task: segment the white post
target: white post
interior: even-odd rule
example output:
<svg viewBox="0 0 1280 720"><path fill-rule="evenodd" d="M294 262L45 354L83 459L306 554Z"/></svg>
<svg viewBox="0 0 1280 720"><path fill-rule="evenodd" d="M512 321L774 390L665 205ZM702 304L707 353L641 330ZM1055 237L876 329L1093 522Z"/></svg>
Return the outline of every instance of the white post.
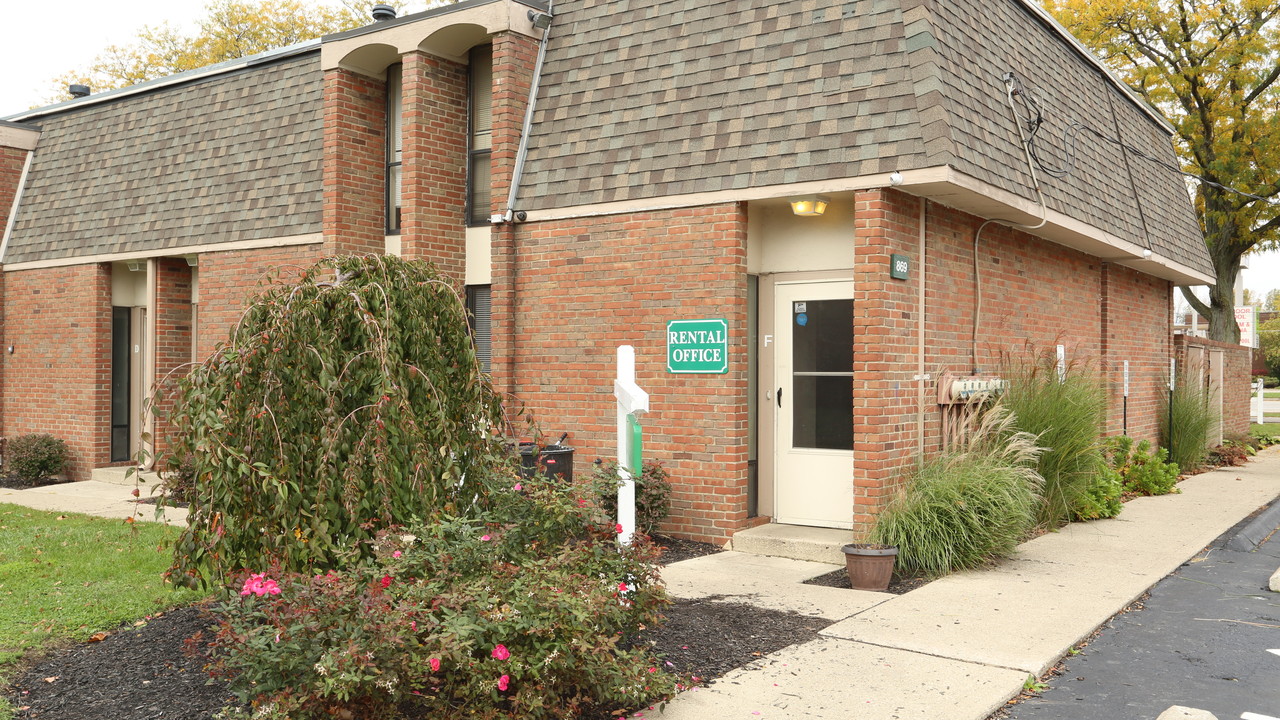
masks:
<svg viewBox="0 0 1280 720"><path fill-rule="evenodd" d="M630 468L630 434L628 430L628 416L649 411L649 396L635 384L635 352L633 346L625 345L617 348L617 378L615 382L614 394L617 399L617 423L618 443L617 464L622 483L618 491L618 522L622 527L618 542L629 546L635 533L635 487L633 474L640 472L641 468Z"/></svg>
<svg viewBox="0 0 1280 720"><path fill-rule="evenodd" d="M1258 379L1255 383L1255 391L1257 399L1256 414L1256 423L1261 424L1265 422L1265 388L1263 379Z"/></svg>

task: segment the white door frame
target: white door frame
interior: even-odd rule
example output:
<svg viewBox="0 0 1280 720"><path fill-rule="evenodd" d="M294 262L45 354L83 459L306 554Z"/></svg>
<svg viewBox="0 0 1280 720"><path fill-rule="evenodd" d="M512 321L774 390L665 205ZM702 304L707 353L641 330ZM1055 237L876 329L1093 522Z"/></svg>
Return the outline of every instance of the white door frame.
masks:
<svg viewBox="0 0 1280 720"><path fill-rule="evenodd" d="M791 277L774 280L769 308L772 325L771 372L763 377L761 385L773 419L772 465L774 518L776 522L812 526L853 528L853 450L835 450L792 447L791 411L794 399L791 350L792 324L795 311L792 303L798 300L853 299L853 280L846 277ZM783 390L781 400L776 396L779 388Z"/></svg>

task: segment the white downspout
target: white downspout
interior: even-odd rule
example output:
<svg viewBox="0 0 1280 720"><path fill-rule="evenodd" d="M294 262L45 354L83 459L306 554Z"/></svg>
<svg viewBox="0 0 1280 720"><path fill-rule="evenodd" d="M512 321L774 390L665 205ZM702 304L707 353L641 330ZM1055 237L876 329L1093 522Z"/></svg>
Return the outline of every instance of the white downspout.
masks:
<svg viewBox="0 0 1280 720"><path fill-rule="evenodd" d="M925 371L926 295L926 199L922 197L919 200L919 252L918 307L918 366L917 370L918 392L917 434L918 438L918 461L922 463L925 451L925 424L927 383L929 378Z"/></svg>

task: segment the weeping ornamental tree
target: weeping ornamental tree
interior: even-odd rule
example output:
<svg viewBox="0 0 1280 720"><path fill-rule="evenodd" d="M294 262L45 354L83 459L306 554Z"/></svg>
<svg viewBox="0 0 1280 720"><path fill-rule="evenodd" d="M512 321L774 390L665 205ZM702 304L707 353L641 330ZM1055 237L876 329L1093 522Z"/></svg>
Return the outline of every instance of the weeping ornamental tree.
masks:
<svg viewBox="0 0 1280 720"><path fill-rule="evenodd" d="M366 542L381 529L417 518L464 515L483 498L494 467L507 461L501 438L503 420L500 399L481 372L469 334L463 301L430 266L387 256L329 258L308 269L296 285L273 280L248 308L227 342L180 383L171 419L175 438L160 467L184 467L194 478L188 526L176 544L171 579L182 585L217 583L240 569L263 568L274 561L289 569L320 572L369 549Z"/></svg>
<svg viewBox="0 0 1280 720"><path fill-rule="evenodd" d="M1183 288L1186 301L1209 321L1210 338L1238 344L1239 330L1234 318L1234 290L1241 256L1254 250L1277 248L1280 235L1280 208L1274 201L1280 193L1280 49L1280 4L1272 0L1046 0L1046 8L1087 45L1097 52L1133 89L1164 113L1176 130L1176 140L1185 171L1205 179L1195 185L1195 201L1216 274L1208 305Z"/></svg>

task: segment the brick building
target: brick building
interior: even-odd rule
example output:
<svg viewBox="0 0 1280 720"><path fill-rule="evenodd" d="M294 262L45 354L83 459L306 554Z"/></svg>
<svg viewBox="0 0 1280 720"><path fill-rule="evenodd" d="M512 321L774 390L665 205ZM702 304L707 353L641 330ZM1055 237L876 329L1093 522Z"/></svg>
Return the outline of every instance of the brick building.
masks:
<svg viewBox="0 0 1280 720"><path fill-rule="evenodd" d="M496 384L532 409L548 435L568 430L580 464L611 453L615 347L636 347L639 384L651 394L645 454L665 462L677 484L668 532L716 542L763 521L861 530L884 502L901 468L940 446L948 378L995 374L1000 356L1034 345L1100 369L1112 390L1108 431L1151 437L1171 355L1172 288L1212 281L1211 265L1180 177L1086 134L1068 159L1061 131L1078 120L1172 164L1171 129L1031 0L770 1L750 4L686 0L561 0L553 7L511 0L469 0L272 52L7 117L0 126L3 321L0 435L47 430L67 439L74 452L73 478L127 459L140 445L142 389L210 353L269 268L298 268L327 253L391 253L432 260L465 289ZM668 371L668 322L723 320L724 366L697 373ZM1044 127L1033 146L1053 176L1023 148L1039 112Z"/></svg>

